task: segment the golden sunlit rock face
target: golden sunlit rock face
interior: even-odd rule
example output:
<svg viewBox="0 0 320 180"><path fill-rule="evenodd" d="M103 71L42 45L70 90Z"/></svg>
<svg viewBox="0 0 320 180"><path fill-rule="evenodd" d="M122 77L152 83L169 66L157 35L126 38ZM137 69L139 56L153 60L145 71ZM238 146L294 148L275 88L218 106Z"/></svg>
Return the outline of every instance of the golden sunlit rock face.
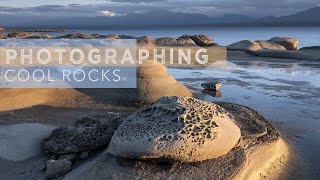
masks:
<svg viewBox="0 0 320 180"><path fill-rule="evenodd" d="M224 109L217 105L189 97L162 97L159 101L148 107L142 109L128 117L115 133L109 146L109 152L114 155L121 157L144 159L160 159L170 161L193 162L216 158L226 154L238 143L241 135L240 130L235 123L231 115Z"/></svg>

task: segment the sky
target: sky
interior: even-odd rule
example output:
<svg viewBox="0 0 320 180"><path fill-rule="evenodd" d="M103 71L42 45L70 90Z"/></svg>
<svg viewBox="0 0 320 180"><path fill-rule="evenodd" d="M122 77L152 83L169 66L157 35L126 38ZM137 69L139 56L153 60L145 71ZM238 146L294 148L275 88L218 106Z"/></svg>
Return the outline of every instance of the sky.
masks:
<svg viewBox="0 0 320 180"><path fill-rule="evenodd" d="M157 10L167 10L175 12L194 13L203 14L209 16L221 16L225 14L241 14L254 17L275 16L281 16L295 13L320 5L320 0L90 0L38 0L0 0L0 14L17 15L54 16L116 16L120 16L132 13L140 13Z"/></svg>

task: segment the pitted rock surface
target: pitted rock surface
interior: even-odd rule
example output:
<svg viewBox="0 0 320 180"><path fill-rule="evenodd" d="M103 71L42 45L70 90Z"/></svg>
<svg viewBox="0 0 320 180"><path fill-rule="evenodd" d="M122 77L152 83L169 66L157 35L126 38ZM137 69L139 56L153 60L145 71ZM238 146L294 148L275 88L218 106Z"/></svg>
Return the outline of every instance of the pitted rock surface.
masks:
<svg viewBox="0 0 320 180"><path fill-rule="evenodd" d="M226 154L237 145L241 135L240 130L235 124L233 118L226 110L215 104L206 102L190 97L181 97L174 96L170 97L162 97L159 101L148 107L142 109L129 116L120 126L115 133L109 145L108 150L111 154L119 157L145 159L157 159L161 161L193 162L216 158Z"/></svg>
<svg viewBox="0 0 320 180"><path fill-rule="evenodd" d="M73 126L62 127L57 129L53 130L51 134L48 138L43 139L41 143L41 147L44 151L56 154L62 154L75 153L95 150L101 148L106 147L109 143L113 134L117 128L122 122L122 116L117 113L108 113L105 117L97 118L88 118L90 117L83 118L75 122Z"/></svg>

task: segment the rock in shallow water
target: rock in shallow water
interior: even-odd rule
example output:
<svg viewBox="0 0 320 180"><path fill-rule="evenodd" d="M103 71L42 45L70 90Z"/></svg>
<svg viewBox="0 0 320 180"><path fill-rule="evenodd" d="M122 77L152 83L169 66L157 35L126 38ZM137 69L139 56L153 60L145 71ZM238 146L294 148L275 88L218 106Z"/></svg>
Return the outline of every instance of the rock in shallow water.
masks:
<svg viewBox="0 0 320 180"><path fill-rule="evenodd" d="M122 121L122 115L115 113L109 113L106 117L97 119L98 118L84 118L75 122L73 126L62 127L57 129L53 130L51 134L48 138L43 139L41 143L41 147L44 151L56 154L62 154L75 153L94 150L105 147L109 144L111 138L114 132Z"/></svg>
<svg viewBox="0 0 320 180"><path fill-rule="evenodd" d="M162 97L159 101L148 107L142 109L130 115L116 131L109 145L108 152L118 157L144 159L153 159L165 161L193 162L216 158L226 154L238 143L241 134L239 129L235 124L230 114L219 106L212 103L205 102L191 97Z"/></svg>
<svg viewBox="0 0 320 180"><path fill-rule="evenodd" d="M220 87L221 89L222 83L220 82L213 82L211 83L204 83L200 85L206 90L217 91L219 91Z"/></svg>

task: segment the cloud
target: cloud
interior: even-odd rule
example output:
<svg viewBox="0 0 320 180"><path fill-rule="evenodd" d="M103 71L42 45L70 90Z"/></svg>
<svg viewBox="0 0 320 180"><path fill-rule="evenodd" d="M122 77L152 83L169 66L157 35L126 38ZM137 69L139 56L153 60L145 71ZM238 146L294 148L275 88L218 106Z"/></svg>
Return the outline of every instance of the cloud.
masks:
<svg viewBox="0 0 320 180"><path fill-rule="evenodd" d="M118 15L115 13L107 10L103 10L101 11L100 12L100 13L107 16L111 16L112 17Z"/></svg>
<svg viewBox="0 0 320 180"><path fill-rule="evenodd" d="M77 4L61 5L44 5L32 7L0 7L0 12L12 13L26 16L31 15L56 17L57 16L63 17L61 16L69 17L67 16L84 17L99 16L103 15L113 17L137 12L139 13L148 11L163 10L167 10L175 12L193 13L202 14L209 16L221 16L225 14L241 14L256 17L271 16L269 15L278 16L286 15L299 12L315 6L319 5L319 0L267 0L269 1L261 0L182 0L118 0L100 1L97 3L90 4L90 1L82 1L78 0ZM13 0L18 4L19 0Z"/></svg>

